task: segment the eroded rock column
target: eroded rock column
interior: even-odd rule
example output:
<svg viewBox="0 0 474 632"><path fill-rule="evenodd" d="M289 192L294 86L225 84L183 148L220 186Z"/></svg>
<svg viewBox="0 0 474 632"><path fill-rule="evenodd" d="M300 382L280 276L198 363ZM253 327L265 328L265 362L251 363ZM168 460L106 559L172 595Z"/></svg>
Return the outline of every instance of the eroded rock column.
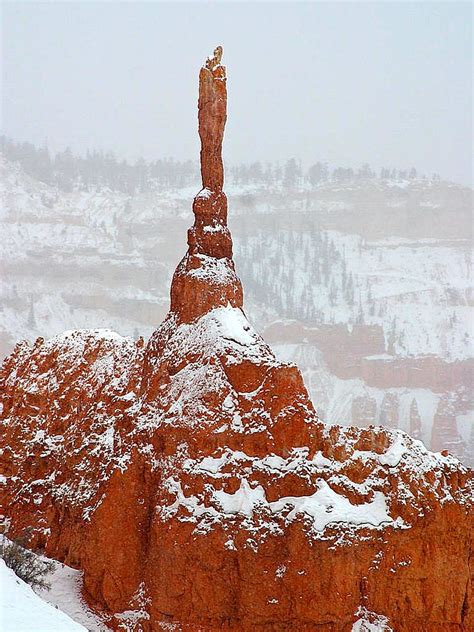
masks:
<svg viewBox="0 0 474 632"><path fill-rule="evenodd" d="M201 143L201 164L202 188L193 201L194 224L188 232L188 252L180 263L174 275L171 288L171 311L177 316L178 322L191 322L213 309L222 306L242 307L243 295L240 281L236 275L232 255L232 240L227 225L227 199L222 189L224 178L222 155L222 145L227 114L226 70L221 63L222 47L218 46L201 69L199 76L198 120Z"/></svg>

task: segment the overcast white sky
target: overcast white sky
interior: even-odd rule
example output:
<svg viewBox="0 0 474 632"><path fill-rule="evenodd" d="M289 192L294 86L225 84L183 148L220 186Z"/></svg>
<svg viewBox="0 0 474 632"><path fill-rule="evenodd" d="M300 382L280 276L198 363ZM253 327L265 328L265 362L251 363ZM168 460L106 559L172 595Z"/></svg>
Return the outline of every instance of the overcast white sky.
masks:
<svg viewBox="0 0 474 632"><path fill-rule="evenodd" d="M224 61L228 67L229 113L224 152L228 162L282 160L295 156L307 164L320 160L343 166L356 166L367 161L373 166L415 167L429 174L436 172L462 183L472 182L472 11L470 3L447 2L255 3L60 2L40 3L3 3L2 30L2 131L15 139L42 144L46 138L51 149L61 149L68 145L80 153L87 148L111 149L120 157L157 157L198 158L196 107L198 70L205 57L220 42L224 47Z"/></svg>

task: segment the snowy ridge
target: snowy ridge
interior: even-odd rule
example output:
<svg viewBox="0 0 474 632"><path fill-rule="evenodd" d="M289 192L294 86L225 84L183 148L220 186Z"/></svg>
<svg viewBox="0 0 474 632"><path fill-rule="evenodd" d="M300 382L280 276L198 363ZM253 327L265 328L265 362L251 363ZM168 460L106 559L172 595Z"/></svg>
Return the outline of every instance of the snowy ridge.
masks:
<svg viewBox="0 0 474 632"><path fill-rule="evenodd" d="M346 449L345 458L334 459L308 447L294 448L286 458L274 453L260 458L227 448L200 459L184 459L181 478L174 472L164 481L172 502L157 508L162 520L168 521L177 517L180 521L195 523L194 533L204 534L215 528L234 529L236 521L251 536L248 545L254 548L270 533L279 533L293 521L301 520L309 538L326 539L334 535L334 531L358 528L409 528L411 522L424 515L434 498L441 505L452 502L470 505L466 496L453 495L448 476L460 471L467 473L452 456L433 453L401 431L373 430L372 442L380 441L378 451L359 448L365 441L353 428L340 429L338 443ZM284 495L281 490L294 486L295 479L299 480L297 495ZM188 495L185 490L190 487L203 490L196 495ZM276 495L278 500L268 500L268 493L273 499ZM331 441L337 437L332 430ZM395 493L392 482L397 480ZM236 491L225 491L229 486Z"/></svg>
<svg viewBox="0 0 474 632"><path fill-rule="evenodd" d="M198 352L202 362L213 355L225 357L227 363L239 363L246 360L276 364L275 356L263 339L253 328L244 315L241 309L228 306L214 309L202 317L195 323L176 326L174 315L170 315L169 320L161 326L157 333L158 338L166 337L166 348L164 358L170 358L178 354L183 357Z"/></svg>
<svg viewBox="0 0 474 632"><path fill-rule="evenodd" d="M150 343L149 364L151 370L159 372L161 366L166 366L169 373L169 383L163 385L149 409L139 420L138 426L143 429L155 428L163 423L198 427L207 423L215 423L216 411L209 407L209 398L216 398L223 403L219 413L221 432L227 427L237 432L254 432L262 430L262 421L269 417L263 408L258 409L258 389L249 388L246 392L236 392L230 383L226 369L248 363L261 368L261 385L265 374L270 368L280 366L270 348L248 322L241 309L228 306L214 309L193 323L176 325L176 316L171 313L152 338ZM245 397L260 414L261 420L257 421L258 415L253 411L252 419L248 418L244 427L238 404L238 398ZM189 359L184 363L183 358Z"/></svg>
<svg viewBox="0 0 474 632"><path fill-rule="evenodd" d="M283 519L286 525L292 522L298 515L309 518L311 522L309 533L324 532L326 526L341 523L372 527L389 526L403 526L403 522L394 522L388 514L386 500L381 492L376 492L372 501L359 505L352 505L348 498L334 492L323 480L317 491L308 496L294 496L282 497L278 501L268 502L264 488L260 485L250 487L246 479L242 479L240 488L233 494L218 490L211 490L211 502L216 506L207 506L194 496L186 497L181 488L172 478L167 483L170 492L176 493L176 500L171 506L160 509L160 515L167 520L175 516L180 506L190 511L189 517L179 516L181 521L201 522L195 532L202 533L210 529L213 521L220 521L236 515L245 516L242 526L247 530L253 532L253 525L258 521L257 514L260 513L267 529L273 532L278 532L278 523L273 523L272 515Z"/></svg>

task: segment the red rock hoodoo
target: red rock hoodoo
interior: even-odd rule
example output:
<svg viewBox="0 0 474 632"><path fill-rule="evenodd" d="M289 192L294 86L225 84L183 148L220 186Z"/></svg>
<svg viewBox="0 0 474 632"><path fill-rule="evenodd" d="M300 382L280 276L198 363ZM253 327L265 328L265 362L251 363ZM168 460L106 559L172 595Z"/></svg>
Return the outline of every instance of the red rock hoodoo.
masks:
<svg viewBox="0 0 474 632"><path fill-rule="evenodd" d="M175 314L179 322L191 322L214 308L229 305L240 308L243 304L243 295L240 281L236 275L232 255L232 240L227 225L227 199L222 189L224 179L222 157L222 145L226 115L227 96L225 67L221 65L222 47L217 47L213 57L208 59L205 67L201 68L199 80L199 133L201 140L201 171L203 188L194 200L193 209L195 216L194 226L188 231L188 251L176 270L171 287L171 312Z"/></svg>
<svg viewBox="0 0 474 632"><path fill-rule="evenodd" d="M5 510L11 537L32 526L31 545L44 547L46 554L84 570L84 596L101 611L110 628L125 630L279 630L431 632L468 631L474 629L472 530L473 473L448 454L432 453L400 430L347 428L320 424L296 366L281 363L244 316L242 289L233 267L231 238L226 224L227 202L224 194L221 150L226 114L226 80L219 47L201 70L199 86L199 126L203 188L194 201L195 222L188 235L189 250L175 272L171 290L171 311L146 346L105 330L67 332L46 342L39 339L33 347L21 342L1 368L2 410L2 452Z"/></svg>

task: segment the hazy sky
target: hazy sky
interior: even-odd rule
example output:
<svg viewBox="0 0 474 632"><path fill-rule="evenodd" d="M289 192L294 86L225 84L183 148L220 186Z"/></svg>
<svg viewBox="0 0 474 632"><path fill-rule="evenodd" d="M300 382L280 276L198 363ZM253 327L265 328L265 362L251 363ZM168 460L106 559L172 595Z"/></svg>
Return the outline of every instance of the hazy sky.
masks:
<svg viewBox="0 0 474 632"><path fill-rule="evenodd" d="M19 3L3 3L2 30L2 130L12 137L59 149L68 145L80 153L87 148L111 149L120 157L157 157L198 158L197 116L196 111L198 70L205 57L220 42L224 47L224 61L228 68L229 114L225 142L225 158L229 162L299 158L306 164L324 159L335 165L356 166L367 161L373 166L415 167L428 174L434 172L467 184L472 176L472 11L470 3L380 3L242 3L145 3L89 2Z"/></svg>

